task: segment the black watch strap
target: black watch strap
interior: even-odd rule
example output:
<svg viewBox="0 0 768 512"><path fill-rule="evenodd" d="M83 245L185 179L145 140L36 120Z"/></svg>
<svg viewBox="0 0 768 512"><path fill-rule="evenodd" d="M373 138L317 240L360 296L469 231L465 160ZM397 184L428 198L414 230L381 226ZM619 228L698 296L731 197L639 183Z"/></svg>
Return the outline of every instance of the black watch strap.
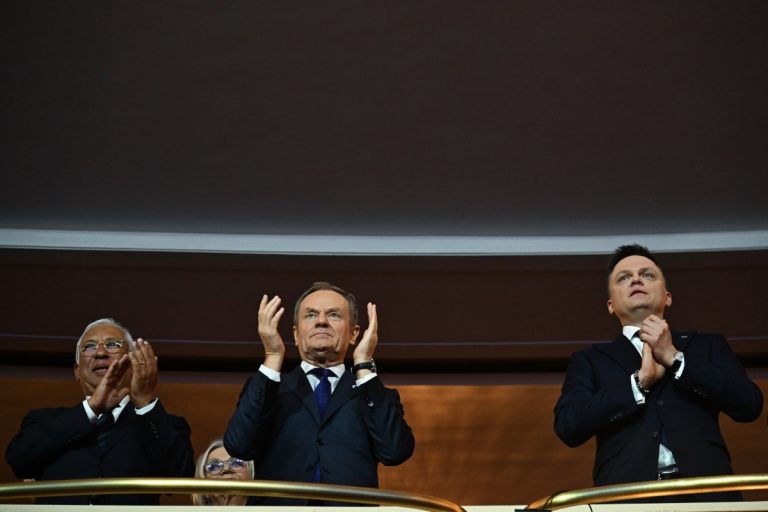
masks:
<svg viewBox="0 0 768 512"><path fill-rule="evenodd" d="M377 370L375 362L372 358L371 360L354 365L352 369L352 373L356 373L357 371L364 370L369 370L373 373L377 373Z"/></svg>

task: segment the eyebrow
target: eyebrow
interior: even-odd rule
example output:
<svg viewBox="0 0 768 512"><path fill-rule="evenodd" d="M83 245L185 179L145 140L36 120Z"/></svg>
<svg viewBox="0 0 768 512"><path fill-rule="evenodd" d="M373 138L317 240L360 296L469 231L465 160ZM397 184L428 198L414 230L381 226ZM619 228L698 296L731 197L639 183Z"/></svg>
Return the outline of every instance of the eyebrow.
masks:
<svg viewBox="0 0 768 512"><path fill-rule="evenodd" d="M616 275L617 277L636 272L632 269L624 269L626 270L622 270L618 271ZM650 271L655 273L658 271L652 267L643 267L637 270L638 273L642 273Z"/></svg>
<svg viewBox="0 0 768 512"><path fill-rule="evenodd" d="M341 312L343 308L337 307L331 307L324 310L326 312ZM305 313L310 312L317 312L321 311L318 308L306 307L305 306L304 311Z"/></svg>

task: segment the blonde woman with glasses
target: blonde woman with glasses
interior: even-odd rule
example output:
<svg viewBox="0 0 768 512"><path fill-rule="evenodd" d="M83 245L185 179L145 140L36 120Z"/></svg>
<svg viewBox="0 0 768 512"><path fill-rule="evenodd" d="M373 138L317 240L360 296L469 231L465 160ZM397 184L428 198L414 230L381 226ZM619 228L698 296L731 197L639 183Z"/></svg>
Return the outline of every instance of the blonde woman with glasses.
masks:
<svg viewBox="0 0 768 512"><path fill-rule="evenodd" d="M218 438L213 441L198 459L195 474L196 478L230 479L253 480L254 476L254 466L252 461L246 461L230 456L224 447L222 439ZM235 495L192 494L192 501L194 505L208 505L241 506L246 504L248 497Z"/></svg>

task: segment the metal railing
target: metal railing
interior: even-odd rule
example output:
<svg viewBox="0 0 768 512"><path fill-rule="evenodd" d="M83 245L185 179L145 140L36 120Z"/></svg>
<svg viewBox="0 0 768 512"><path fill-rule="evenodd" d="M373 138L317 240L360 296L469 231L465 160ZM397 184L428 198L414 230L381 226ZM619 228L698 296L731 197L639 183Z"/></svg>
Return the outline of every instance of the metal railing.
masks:
<svg viewBox="0 0 768 512"><path fill-rule="evenodd" d="M0 484L0 500L41 497L59 496L115 494L181 494L212 493L226 495L250 495L283 498L299 498L412 508L435 512L466 512L461 506L444 499L420 494L361 487L295 482L259 481L243 481L184 478L101 478L95 479L65 480L11 483Z"/></svg>
<svg viewBox="0 0 768 512"><path fill-rule="evenodd" d="M529 504L526 509L544 509L553 510L575 505L592 504L671 495L681 495L714 492L737 491L768 489L768 474L751 474L747 475L732 475L684 478L668 480L631 483L560 492L547 497L541 498Z"/></svg>

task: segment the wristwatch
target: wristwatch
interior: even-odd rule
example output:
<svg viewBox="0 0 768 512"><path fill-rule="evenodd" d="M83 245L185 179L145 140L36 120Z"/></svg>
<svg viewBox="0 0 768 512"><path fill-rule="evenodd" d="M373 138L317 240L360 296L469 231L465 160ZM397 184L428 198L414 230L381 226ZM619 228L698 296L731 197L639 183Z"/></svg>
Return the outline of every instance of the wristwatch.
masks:
<svg viewBox="0 0 768 512"><path fill-rule="evenodd" d="M352 369L352 373L356 373L360 370L365 370L363 369L369 370L373 373L377 373L377 370L375 362L372 358L368 361L364 362L354 365Z"/></svg>
<svg viewBox="0 0 768 512"><path fill-rule="evenodd" d="M668 369L672 374L676 374L680 368L684 360L684 354L680 351L676 351L674 355L674 360L672 364Z"/></svg>

